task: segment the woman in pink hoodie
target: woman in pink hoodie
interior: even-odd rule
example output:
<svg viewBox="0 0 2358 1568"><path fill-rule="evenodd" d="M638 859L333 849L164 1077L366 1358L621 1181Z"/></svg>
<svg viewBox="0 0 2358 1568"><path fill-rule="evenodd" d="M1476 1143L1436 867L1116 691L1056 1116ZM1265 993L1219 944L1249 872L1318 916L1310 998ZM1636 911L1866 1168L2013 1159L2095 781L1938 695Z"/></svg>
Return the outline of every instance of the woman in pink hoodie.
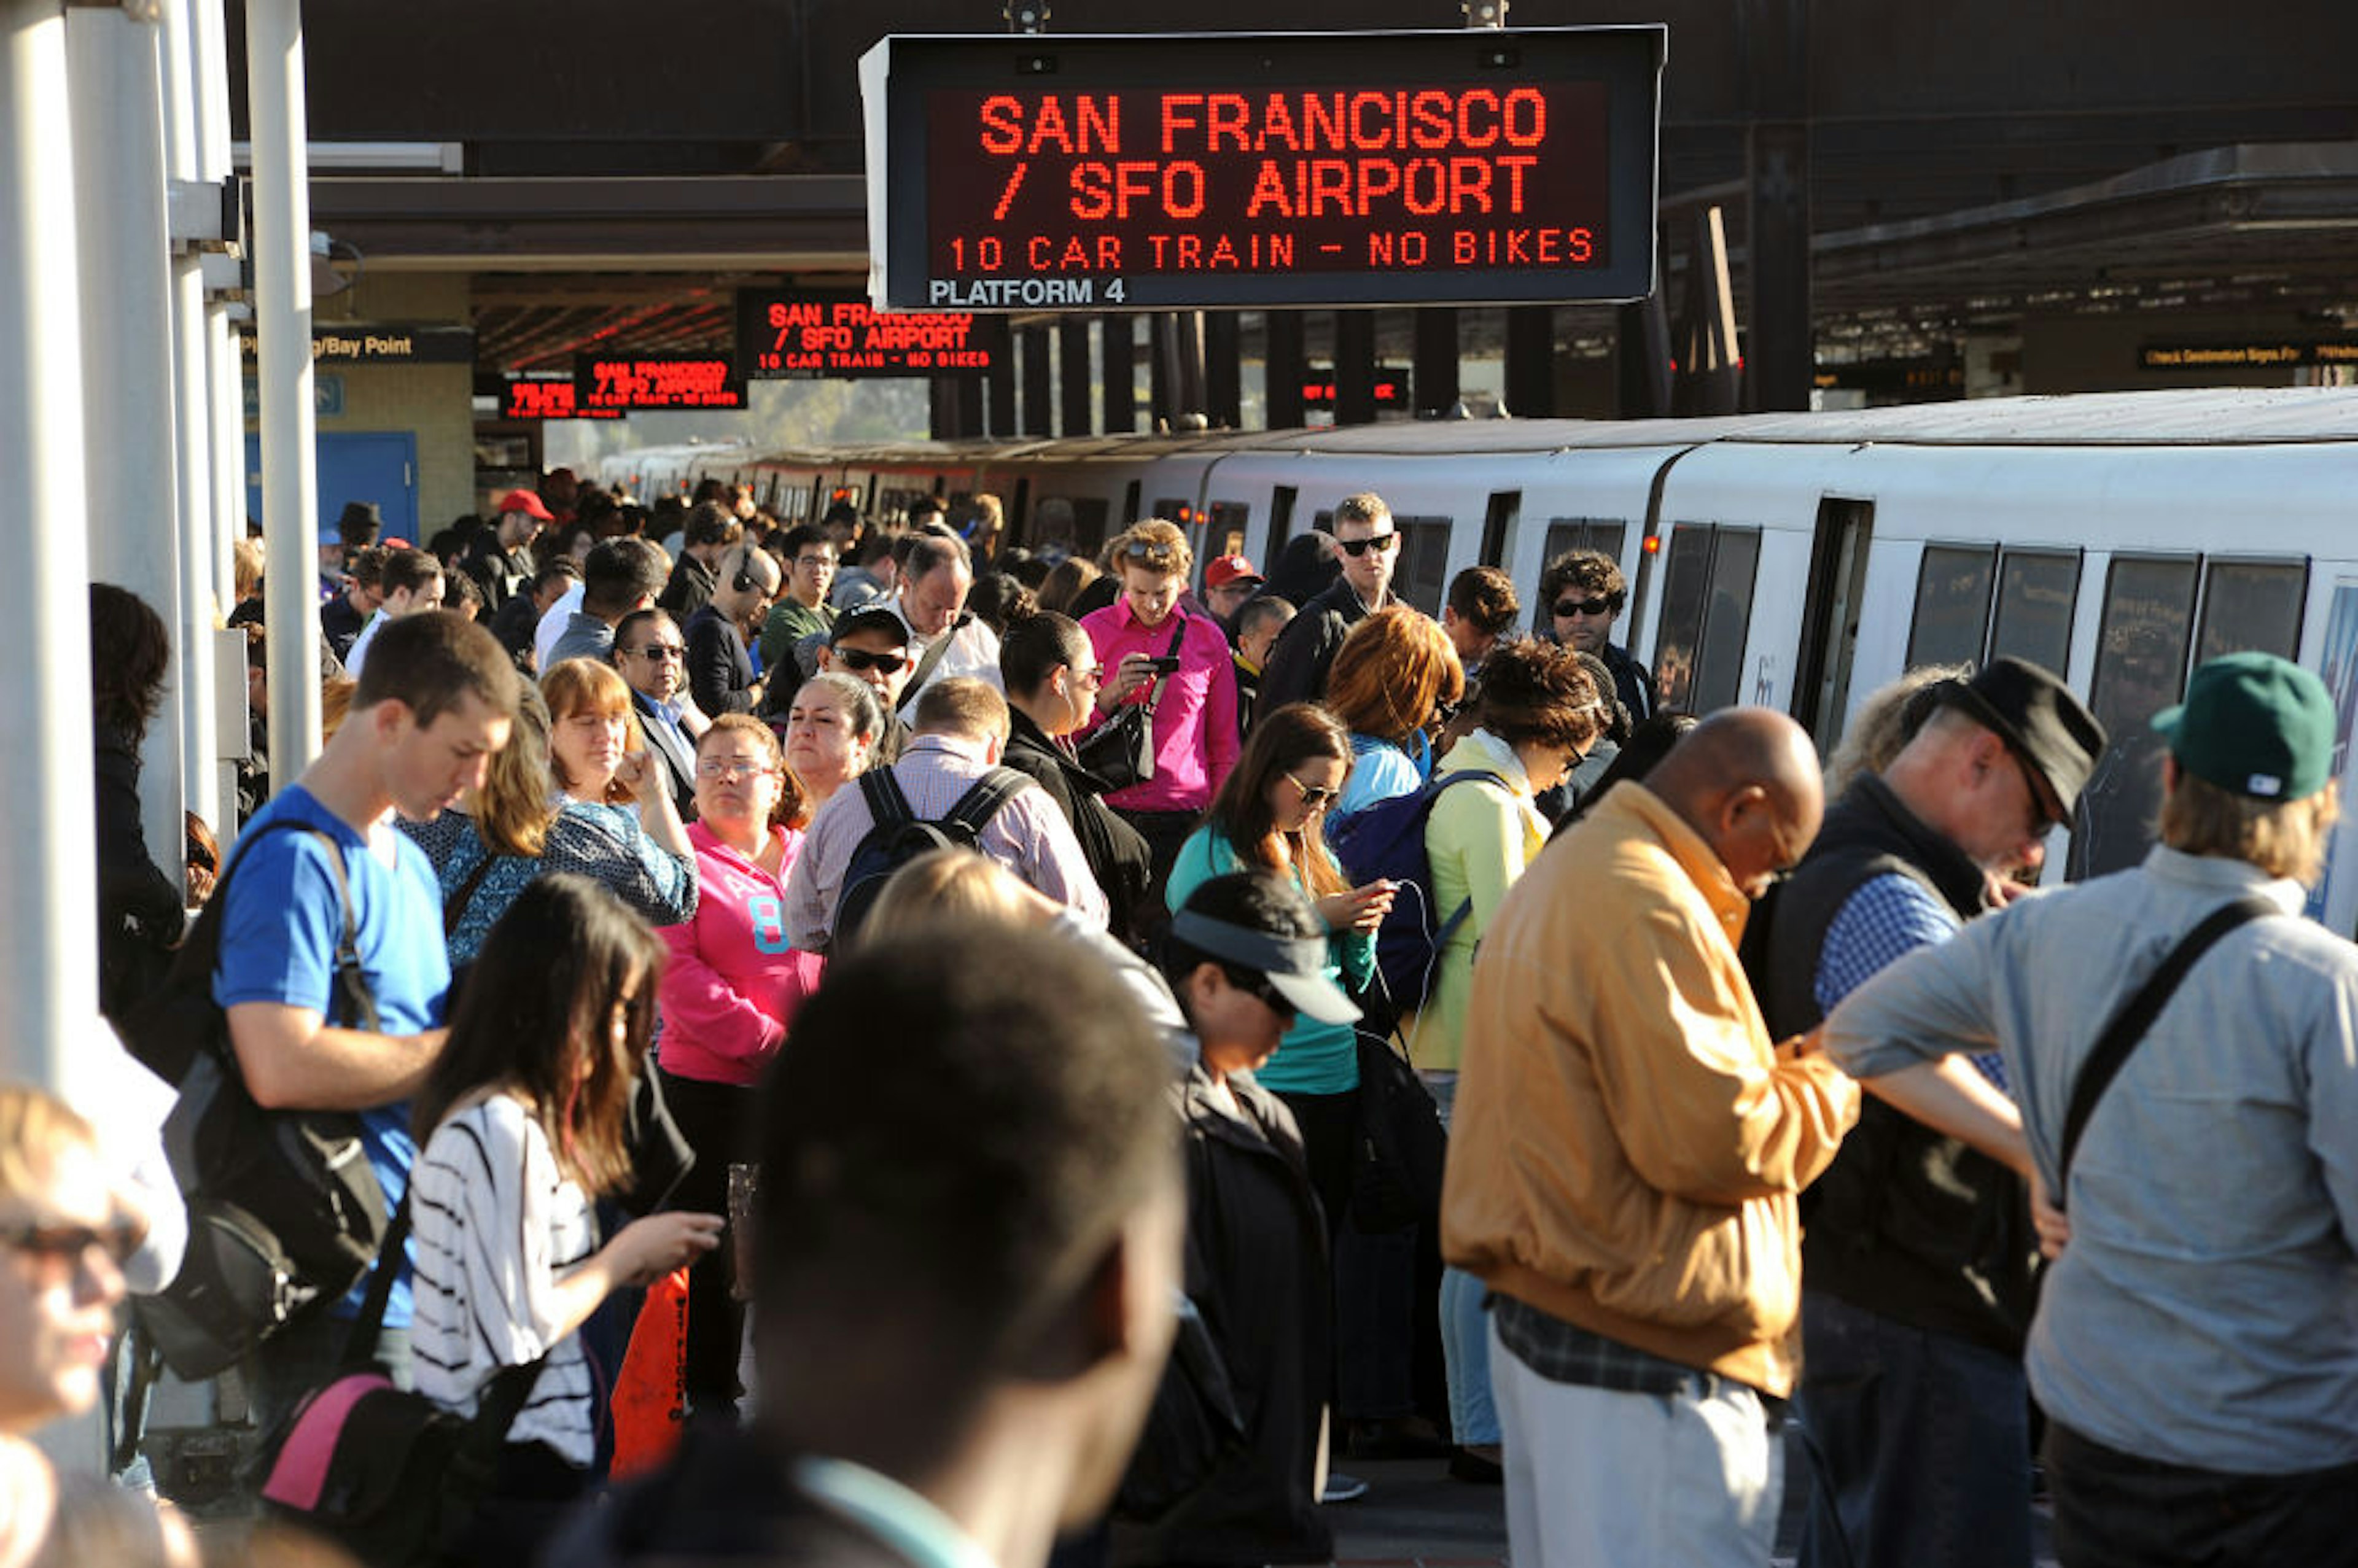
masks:
<svg viewBox="0 0 2358 1568"><path fill-rule="evenodd" d="M728 1165L744 1155L761 1070L779 1048L796 1007L817 984L823 960L791 947L784 925L784 883L802 842L807 801L785 768L776 737L749 715L718 717L698 742L696 784L697 820L687 831L696 857L699 897L694 921L661 930L673 953L661 986L663 1028L657 1056L666 1100L698 1159L672 1199L676 1207L725 1213ZM727 1247L701 1260L690 1272L686 1379L690 1403L698 1413L733 1409L742 1309L730 1298Z"/></svg>

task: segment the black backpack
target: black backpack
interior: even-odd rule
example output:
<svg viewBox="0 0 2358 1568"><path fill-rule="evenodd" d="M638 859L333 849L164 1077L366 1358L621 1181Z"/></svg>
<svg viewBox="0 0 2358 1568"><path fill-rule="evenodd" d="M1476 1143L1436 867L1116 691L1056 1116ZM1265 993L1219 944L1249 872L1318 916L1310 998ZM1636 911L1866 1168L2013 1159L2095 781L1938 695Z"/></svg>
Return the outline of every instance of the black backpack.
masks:
<svg viewBox="0 0 2358 1568"><path fill-rule="evenodd" d="M856 847L845 871L829 942L838 947L856 933L889 877L900 867L922 854L943 849L977 849L979 834L1009 800L1033 783L1026 774L1007 767L993 767L978 779L939 820L916 818L891 767L871 769L858 779L874 825Z"/></svg>
<svg viewBox="0 0 2358 1568"><path fill-rule="evenodd" d="M342 1298L374 1260L388 1225L386 1199L365 1154L360 1117L351 1112L273 1111L258 1106L243 1084L224 1011L211 995L228 889L252 844L276 831L308 831L325 845L343 914L328 1022L374 1032L379 1019L358 957L356 920L340 845L317 826L282 818L248 831L157 991L117 1026L131 1054L180 1091L163 1130L165 1149L188 1206L189 1238L181 1269L162 1292L134 1299L138 1325L174 1372L187 1381L201 1380L231 1365L317 1303Z"/></svg>

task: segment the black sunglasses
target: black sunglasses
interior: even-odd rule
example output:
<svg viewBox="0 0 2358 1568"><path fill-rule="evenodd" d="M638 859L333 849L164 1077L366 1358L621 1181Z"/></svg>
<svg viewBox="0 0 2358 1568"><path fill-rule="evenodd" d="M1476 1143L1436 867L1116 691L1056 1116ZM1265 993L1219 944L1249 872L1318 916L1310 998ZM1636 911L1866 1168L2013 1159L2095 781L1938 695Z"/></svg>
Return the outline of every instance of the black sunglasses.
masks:
<svg viewBox="0 0 2358 1568"><path fill-rule="evenodd" d="M683 645L660 643L645 645L633 651L636 656L651 661L663 661L684 660L686 649Z"/></svg>
<svg viewBox="0 0 2358 1568"><path fill-rule="evenodd" d="M1336 541L1337 546L1343 553L1356 558L1363 555L1371 548L1380 552L1388 552L1396 547L1400 538L1397 532L1388 532L1362 539Z"/></svg>
<svg viewBox="0 0 2358 1568"><path fill-rule="evenodd" d="M1571 618L1576 615L1598 616L1619 613L1620 605L1617 600L1610 598L1598 598L1586 600L1562 600L1552 606L1553 615L1560 618Z"/></svg>
<svg viewBox="0 0 2358 1568"><path fill-rule="evenodd" d="M27 1224L0 1227L0 1245L40 1258L73 1262L85 1258L93 1247L102 1250L117 1268L122 1267L145 1241L146 1227L127 1220L118 1220L103 1227Z"/></svg>
<svg viewBox="0 0 2358 1568"><path fill-rule="evenodd" d="M1249 979L1238 979L1239 971L1230 969L1231 981L1267 1007L1290 1027L1298 1015L1298 1009L1275 986L1265 973L1241 972Z"/></svg>
<svg viewBox="0 0 2358 1568"><path fill-rule="evenodd" d="M887 676L896 673L909 662L903 654L876 653L838 647L833 650L834 658L849 670L859 672L873 668Z"/></svg>
<svg viewBox="0 0 2358 1568"><path fill-rule="evenodd" d="M1124 546L1120 555L1127 559L1166 563L1176 559L1177 550L1168 544L1143 540L1132 540Z"/></svg>

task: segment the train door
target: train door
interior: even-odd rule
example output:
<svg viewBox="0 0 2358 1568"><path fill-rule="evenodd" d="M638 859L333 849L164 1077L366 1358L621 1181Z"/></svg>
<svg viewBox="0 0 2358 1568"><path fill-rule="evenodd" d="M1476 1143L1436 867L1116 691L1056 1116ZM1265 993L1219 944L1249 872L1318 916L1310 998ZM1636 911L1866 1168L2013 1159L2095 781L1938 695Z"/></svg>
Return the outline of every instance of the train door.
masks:
<svg viewBox="0 0 2358 1568"><path fill-rule="evenodd" d="M1283 546L1292 535L1293 515L1298 495L1297 486L1278 485L1272 488L1268 535L1262 567L1264 570L1273 569Z"/></svg>
<svg viewBox="0 0 2358 1568"><path fill-rule="evenodd" d="M1807 729L1823 752L1830 753L1840 737L1847 710L1875 510L1871 502L1825 497L1818 508L1791 708L1792 716Z"/></svg>

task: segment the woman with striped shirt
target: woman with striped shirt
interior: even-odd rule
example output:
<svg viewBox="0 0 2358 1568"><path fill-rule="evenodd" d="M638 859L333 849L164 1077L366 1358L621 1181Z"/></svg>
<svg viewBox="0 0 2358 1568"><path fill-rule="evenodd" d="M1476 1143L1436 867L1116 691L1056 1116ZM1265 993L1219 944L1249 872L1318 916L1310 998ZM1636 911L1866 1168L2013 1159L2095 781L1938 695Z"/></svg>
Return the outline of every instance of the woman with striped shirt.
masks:
<svg viewBox="0 0 2358 1568"><path fill-rule="evenodd" d="M411 1335L417 1390L446 1408L471 1416L496 1372L540 1360L540 1368L508 1433L496 1483L452 1561L509 1567L530 1557L559 1513L588 1488L595 1449L596 1383L576 1333L612 1289L654 1280L712 1249L719 1236L719 1215L666 1212L633 1222L600 1247L591 1202L628 1184L625 1110L651 1035L665 947L609 893L587 879L560 872L526 886L484 943L447 1043L414 1104L420 1150L409 1185L416 1303Z"/></svg>

